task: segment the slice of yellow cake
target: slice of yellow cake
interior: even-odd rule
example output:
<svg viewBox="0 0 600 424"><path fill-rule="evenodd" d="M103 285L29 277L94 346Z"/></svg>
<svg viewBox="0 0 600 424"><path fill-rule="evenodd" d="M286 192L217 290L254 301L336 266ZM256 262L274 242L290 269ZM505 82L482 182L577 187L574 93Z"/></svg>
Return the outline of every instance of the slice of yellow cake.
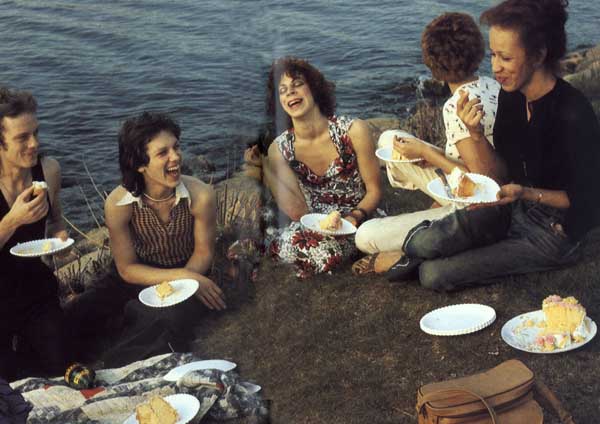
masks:
<svg viewBox="0 0 600 424"><path fill-rule="evenodd" d="M172 286L168 281L164 281L156 286L155 288L157 295L161 300L167 297L172 294L174 290Z"/></svg>
<svg viewBox="0 0 600 424"><path fill-rule="evenodd" d="M136 408L136 418L139 424L175 424L179 418L177 411L167 402L159 396L153 396L148 403L139 404Z"/></svg>
<svg viewBox="0 0 600 424"><path fill-rule="evenodd" d="M342 227L342 221L341 215L339 211L333 211L322 220L319 223L320 228L323 230L332 231L336 231Z"/></svg>
<svg viewBox="0 0 600 424"><path fill-rule="evenodd" d="M540 333L536 342L544 350L551 351L557 348L563 348L568 346L573 342L581 342L588 336L589 332L586 321L586 310L573 296L563 298L557 295L552 295L543 300L542 309L544 316L544 328Z"/></svg>
<svg viewBox="0 0 600 424"><path fill-rule="evenodd" d="M459 168L456 166L448 177L448 182L451 188L454 195L458 197L470 197L474 195L477 187L477 183L476 183L465 173Z"/></svg>

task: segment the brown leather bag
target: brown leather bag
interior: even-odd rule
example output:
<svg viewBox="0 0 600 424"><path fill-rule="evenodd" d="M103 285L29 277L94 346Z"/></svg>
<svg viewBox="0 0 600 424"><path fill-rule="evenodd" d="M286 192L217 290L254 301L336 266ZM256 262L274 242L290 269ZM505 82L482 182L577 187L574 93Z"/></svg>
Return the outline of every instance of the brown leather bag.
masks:
<svg viewBox="0 0 600 424"><path fill-rule="evenodd" d="M542 383L535 381L533 373L519 360L509 360L487 371L478 374L452 380L424 385L419 389L417 399L418 424L457 424L461 423L478 424L543 424L543 412L538 403L533 399L534 387L539 387L538 391L554 408L564 423L574 424L570 416L562 407L560 403Z"/></svg>

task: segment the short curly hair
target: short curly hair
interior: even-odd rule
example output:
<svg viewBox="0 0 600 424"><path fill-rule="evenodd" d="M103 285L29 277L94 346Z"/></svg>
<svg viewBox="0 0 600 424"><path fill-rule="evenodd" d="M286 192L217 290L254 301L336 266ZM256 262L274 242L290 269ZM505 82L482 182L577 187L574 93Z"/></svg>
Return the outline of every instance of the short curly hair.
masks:
<svg viewBox="0 0 600 424"><path fill-rule="evenodd" d="M37 103L34 97L29 92L23 91L12 90L6 87L0 87L0 145L4 146L4 128L3 121L5 117L14 118L22 114L27 113L35 114L37 111Z"/></svg>
<svg viewBox="0 0 600 424"><path fill-rule="evenodd" d="M428 24L423 32L421 40L422 55L424 63L431 71L434 78L445 82L458 83L475 74L484 56L485 49L483 37L478 26L470 15L463 13L445 13Z"/></svg>
<svg viewBox="0 0 600 424"><path fill-rule="evenodd" d="M565 55L567 46L567 38L565 27L568 16L566 9L569 5L568 0L507 0L483 12L480 17L480 23L490 26L495 26L516 31L528 57L534 57L546 48L546 55L544 59L544 65L553 72L558 73L560 59Z"/></svg>
<svg viewBox="0 0 600 424"><path fill-rule="evenodd" d="M315 102L324 116L329 117L335 114L336 99L335 94L335 83L327 80L321 72L306 60L290 56L287 56L274 61L271 66L268 77L266 99L266 112L272 123L276 128L277 132L293 127L291 119L285 112L281 106L278 91L278 85L283 75L288 75L293 78L303 77L310 89Z"/></svg>
<svg viewBox="0 0 600 424"><path fill-rule="evenodd" d="M146 166L149 162L149 158L147 152L147 144L162 131L169 132L179 140L181 133L181 129L177 122L168 115L163 113L147 112L143 112L142 114L128 119L123 123L118 136L119 154L119 164L122 176L122 185L135 196L141 195L145 188L145 182L143 177L138 170L141 166Z"/></svg>

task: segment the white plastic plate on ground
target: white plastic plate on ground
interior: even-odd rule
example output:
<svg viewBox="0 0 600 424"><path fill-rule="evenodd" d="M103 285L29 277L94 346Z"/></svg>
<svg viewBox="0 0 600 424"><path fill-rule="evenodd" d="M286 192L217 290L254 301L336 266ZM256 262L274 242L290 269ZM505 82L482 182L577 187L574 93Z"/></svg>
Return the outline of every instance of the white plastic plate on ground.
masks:
<svg viewBox="0 0 600 424"><path fill-rule="evenodd" d="M191 421L197 414L200 408L200 401L195 397L188 394L175 394L167 396L164 398L177 412L179 416L179 420L175 424L185 424ZM136 414L134 413L122 424L140 424L136 418Z"/></svg>
<svg viewBox="0 0 600 424"><path fill-rule="evenodd" d="M532 353L559 353L568 351L579 348L589 342L597 334L597 324L587 316L586 321L589 334L583 342L573 343L563 348L556 348L552 351L544 351L534 343L541 329L535 324L544 321L544 315L542 310L522 314L515 317L510 320L502 327L501 334L502 339L508 344L516 349ZM531 321L533 325L531 326L524 325L527 321Z"/></svg>
<svg viewBox="0 0 600 424"><path fill-rule="evenodd" d="M466 173L477 185L474 196L466 197L457 197L451 198L447 196L444 186L440 178L436 178L428 183L427 188L430 193L439 198L460 203L470 204L483 203L489 203L497 201L497 194L500 189L499 185L492 179L484 175L472 173Z"/></svg>
<svg viewBox="0 0 600 424"><path fill-rule="evenodd" d="M48 238L46 239L35 240L23 243L19 243L10 249L10 253L15 256L24 257L38 257L53 254L61 251L67 248L75 242L71 237L64 241L59 238Z"/></svg>
<svg viewBox="0 0 600 424"><path fill-rule="evenodd" d="M226 372L234 369L237 365L234 363L224 360L207 360L197 361L182 365L172 369L162 378L168 381L176 382L187 373L191 371L209 369L217 369Z"/></svg>
<svg viewBox="0 0 600 424"><path fill-rule="evenodd" d="M396 163L413 163L418 162L423 160L422 158L404 159L400 160L396 159L392 159L392 153L393 149L391 148L382 147L376 150L376 156L380 159L387 162Z"/></svg>
<svg viewBox="0 0 600 424"><path fill-rule="evenodd" d="M458 304L437 309L430 312L423 316L420 321L420 328L426 333L438 336L452 336L468 334L478 331L488 326L494 322L496 318L495 310L489 306L480 304Z"/></svg>
<svg viewBox="0 0 600 424"><path fill-rule="evenodd" d="M353 224L346 220L342 218L342 227L335 231L331 231L320 229L319 222L326 218L328 214L314 213L310 213L312 214L307 214L301 217L300 221L303 226L313 231L328 235L348 235L353 234L358 230Z"/></svg>
<svg viewBox="0 0 600 424"><path fill-rule="evenodd" d="M191 279L183 279L179 280L174 280L169 282L173 288L174 292L170 295L162 299L157 294L156 289L157 285L148 287L140 292L138 296L139 300L144 304L151 307L168 307L183 302L194 294L199 286L198 281Z"/></svg>

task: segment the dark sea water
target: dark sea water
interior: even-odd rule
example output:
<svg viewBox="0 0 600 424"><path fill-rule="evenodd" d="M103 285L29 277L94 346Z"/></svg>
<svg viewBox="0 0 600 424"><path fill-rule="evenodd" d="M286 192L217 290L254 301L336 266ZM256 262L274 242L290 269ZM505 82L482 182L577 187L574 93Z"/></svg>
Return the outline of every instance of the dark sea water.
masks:
<svg viewBox="0 0 600 424"><path fill-rule="evenodd" d="M283 55L295 55L309 59L337 84L338 113L366 118L382 116L404 116L414 103L416 80L428 74L420 58L419 40L422 29L434 17L446 11L465 11L477 16L494 2L488 0L412 1L405 0L251 1L210 0L50 1L0 1L0 84L32 91L38 100L42 149L59 160L63 169L63 202L67 217L88 230L93 225L82 191L95 203L100 204L84 169L85 162L101 189L109 191L119 182L116 135L122 120L144 110L170 111L183 127L182 141L186 154L206 154L223 173L228 162L239 161L245 143L255 135L263 118L266 73L272 60ZM596 0L572 0L568 28L570 48L600 43L600 9ZM483 63L483 73L489 73L488 59Z"/></svg>

